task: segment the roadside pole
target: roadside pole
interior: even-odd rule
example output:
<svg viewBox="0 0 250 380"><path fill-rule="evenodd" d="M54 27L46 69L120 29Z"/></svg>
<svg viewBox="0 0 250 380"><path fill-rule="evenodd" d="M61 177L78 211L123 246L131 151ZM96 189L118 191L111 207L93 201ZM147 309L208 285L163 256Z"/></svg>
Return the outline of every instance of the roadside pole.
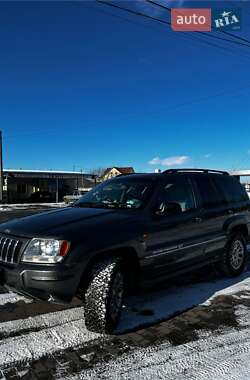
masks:
<svg viewBox="0 0 250 380"><path fill-rule="evenodd" d="M58 184L59 180L58 182L58 176L56 179L56 203L58 203L59 197L59 182Z"/></svg>
<svg viewBox="0 0 250 380"><path fill-rule="evenodd" d="M3 200L3 170L2 153L2 131L0 131L0 201L2 204Z"/></svg>

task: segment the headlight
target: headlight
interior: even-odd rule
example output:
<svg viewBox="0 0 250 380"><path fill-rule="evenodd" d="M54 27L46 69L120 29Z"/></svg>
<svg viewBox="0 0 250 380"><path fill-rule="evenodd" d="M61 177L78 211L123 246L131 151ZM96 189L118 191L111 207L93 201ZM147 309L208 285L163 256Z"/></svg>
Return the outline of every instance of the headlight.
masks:
<svg viewBox="0 0 250 380"><path fill-rule="evenodd" d="M62 240L46 239L41 239L33 238L30 242L26 248L22 257L22 261L26 262L49 263L59 263L68 252L71 244L67 241Z"/></svg>

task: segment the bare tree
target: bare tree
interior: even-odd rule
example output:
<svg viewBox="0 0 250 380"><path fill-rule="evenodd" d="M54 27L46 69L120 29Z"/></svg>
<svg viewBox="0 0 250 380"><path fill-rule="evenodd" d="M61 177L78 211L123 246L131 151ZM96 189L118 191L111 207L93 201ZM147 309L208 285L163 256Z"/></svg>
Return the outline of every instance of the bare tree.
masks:
<svg viewBox="0 0 250 380"><path fill-rule="evenodd" d="M98 177L96 178L101 178L103 176L106 169L106 168L101 167L97 167L97 168L90 169L89 172L89 173L94 175Z"/></svg>

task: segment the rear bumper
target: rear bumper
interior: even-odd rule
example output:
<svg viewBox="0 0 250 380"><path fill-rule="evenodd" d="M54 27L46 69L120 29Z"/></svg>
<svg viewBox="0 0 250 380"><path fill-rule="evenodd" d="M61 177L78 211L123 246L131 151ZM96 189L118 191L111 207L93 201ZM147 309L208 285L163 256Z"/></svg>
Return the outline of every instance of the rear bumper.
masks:
<svg viewBox="0 0 250 380"><path fill-rule="evenodd" d="M25 265L27 264L19 265L14 268L0 264L0 285L4 286L11 289L15 292L37 299L47 301L58 303L65 303L70 302L76 293L81 279L81 272L75 267L68 267L60 265L47 267L38 265Z"/></svg>

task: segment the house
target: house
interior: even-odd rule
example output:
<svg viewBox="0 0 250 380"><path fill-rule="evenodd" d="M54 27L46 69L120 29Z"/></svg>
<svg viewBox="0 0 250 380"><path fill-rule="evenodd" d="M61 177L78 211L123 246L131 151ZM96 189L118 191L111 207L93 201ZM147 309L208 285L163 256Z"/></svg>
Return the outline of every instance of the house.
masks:
<svg viewBox="0 0 250 380"><path fill-rule="evenodd" d="M47 202L62 200L64 195L69 194L73 194L74 190L80 188L88 190L95 186L95 176L81 172L67 171L38 170L7 169L9 170L3 170L3 197L4 203L9 202L7 203L40 202L39 198L48 198Z"/></svg>
<svg viewBox="0 0 250 380"><path fill-rule="evenodd" d="M102 178L104 179L102 180L107 180L117 176L117 175L126 174L130 174L135 172L133 168L134 167L111 167L113 168L108 168L105 170Z"/></svg>

